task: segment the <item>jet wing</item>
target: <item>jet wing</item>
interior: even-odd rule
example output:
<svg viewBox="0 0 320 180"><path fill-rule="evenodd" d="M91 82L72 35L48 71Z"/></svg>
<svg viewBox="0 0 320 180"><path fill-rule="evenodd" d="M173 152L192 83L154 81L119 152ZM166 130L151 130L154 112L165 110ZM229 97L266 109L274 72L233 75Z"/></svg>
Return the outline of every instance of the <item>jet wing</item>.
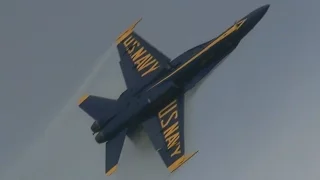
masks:
<svg viewBox="0 0 320 180"><path fill-rule="evenodd" d="M123 130L122 132L118 134L115 138L110 141L109 140L106 144L105 167L105 172L107 176L109 176L114 173L117 169L118 164L122 150L126 135L127 130Z"/></svg>
<svg viewBox="0 0 320 180"><path fill-rule="evenodd" d="M150 119L144 122L143 126L149 137L154 147L158 152L169 171L172 172L178 168L194 155L198 152L186 155L185 153L184 134L184 96L181 96L177 99L176 99L170 103L165 105L163 109L158 112L157 116Z"/></svg>
<svg viewBox="0 0 320 180"><path fill-rule="evenodd" d="M170 59L154 47L135 32L134 33L134 29L137 24L141 19L132 25L124 32L117 38L117 47L120 58L120 64L123 75L128 89L135 87L140 87L150 83L162 73L170 68Z"/></svg>

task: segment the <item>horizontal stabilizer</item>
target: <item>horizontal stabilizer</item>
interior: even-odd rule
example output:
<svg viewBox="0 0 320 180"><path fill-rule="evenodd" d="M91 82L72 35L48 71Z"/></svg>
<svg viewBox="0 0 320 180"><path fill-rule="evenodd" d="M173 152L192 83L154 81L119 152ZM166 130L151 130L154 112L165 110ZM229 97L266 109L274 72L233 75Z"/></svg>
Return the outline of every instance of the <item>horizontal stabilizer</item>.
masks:
<svg viewBox="0 0 320 180"><path fill-rule="evenodd" d="M84 95L79 101L78 103L80 108L84 111L95 120L97 121L101 121L102 119L106 117L111 113L112 113L114 109L116 104L116 100L110 99L92 95Z"/></svg>

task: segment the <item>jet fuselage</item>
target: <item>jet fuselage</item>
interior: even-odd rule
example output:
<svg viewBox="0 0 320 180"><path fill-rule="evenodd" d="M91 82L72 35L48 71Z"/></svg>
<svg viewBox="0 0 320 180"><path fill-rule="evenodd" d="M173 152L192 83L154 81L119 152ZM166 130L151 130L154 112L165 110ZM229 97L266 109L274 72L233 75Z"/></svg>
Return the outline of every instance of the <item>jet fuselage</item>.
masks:
<svg viewBox="0 0 320 180"><path fill-rule="evenodd" d="M259 22L266 12L270 5L266 5L257 9L238 21L224 32L217 37L185 52L172 61L172 65L171 69L150 84L134 91L127 90L119 97L114 113L107 116L105 122L100 128L91 128L95 132L100 131L94 139L99 143L103 143L114 138L115 136L125 128L131 128L142 122L158 112L160 108L163 108L163 105L168 103L194 86L206 75L237 47L239 43L255 25Z"/></svg>

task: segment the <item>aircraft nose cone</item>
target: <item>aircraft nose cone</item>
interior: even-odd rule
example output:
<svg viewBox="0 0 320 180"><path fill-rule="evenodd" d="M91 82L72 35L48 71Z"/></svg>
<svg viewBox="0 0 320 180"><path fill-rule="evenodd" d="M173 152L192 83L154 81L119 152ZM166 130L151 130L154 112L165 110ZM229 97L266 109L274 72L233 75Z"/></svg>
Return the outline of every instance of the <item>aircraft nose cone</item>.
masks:
<svg viewBox="0 0 320 180"><path fill-rule="evenodd" d="M252 11L252 15L256 17L258 21L262 19L261 18L265 15L268 10L270 6L270 4L266 4L266 5L260 7L253 12Z"/></svg>
<svg viewBox="0 0 320 180"><path fill-rule="evenodd" d="M262 7L266 8L267 11L270 6L270 4L267 4Z"/></svg>
<svg viewBox="0 0 320 180"><path fill-rule="evenodd" d="M250 13L246 16L247 21L244 32L246 32L242 35L244 36L250 31L251 31L252 28L256 26L259 21L261 20L268 10L270 6L271 5L267 4L265 5L264 5L256 9Z"/></svg>
<svg viewBox="0 0 320 180"><path fill-rule="evenodd" d="M270 6L270 4L267 4L263 6L258 9L258 10L262 15L263 17L265 14L268 10Z"/></svg>

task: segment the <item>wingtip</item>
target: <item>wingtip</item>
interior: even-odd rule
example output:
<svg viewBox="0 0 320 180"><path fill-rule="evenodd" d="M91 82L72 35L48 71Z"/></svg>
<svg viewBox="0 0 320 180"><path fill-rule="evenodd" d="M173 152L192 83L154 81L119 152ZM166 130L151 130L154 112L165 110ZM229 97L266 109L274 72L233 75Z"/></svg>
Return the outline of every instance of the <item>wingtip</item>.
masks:
<svg viewBox="0 0 320 180"><path fill-rule="evenodd" d="M86 94L82 96L78 101L78 105L82 104L88 97L90 95Z"/></svg>
<svg viewBox="0 0 320 180"><path fill-rule="evenodd" d="M184 155L173 163L173 164L168 167L168 169L171 173L178 169L180 167L190 159L196 154L200 151L198 149L196 152L186 155Z"/></svg>
<svg viewBox="0 0 320 180"><path fill-rule="evenodd" d="M186 157L186 161L193 157L195 155L200 151L198 150L194 152L195 153L190 154Z"/></svg>
<svg viewBox="0 0 320 180"><path fill-rule="evenodd" d="M120 42L121 42L128 36L132 33L134 29L137 25L142 19L142 17L140 17L140 18L130 25L129 28L128 28L118 36L116 41L118 45Z"/></svg>
<svg viewBox="0 0 320 180"><path fill-rule="evenodd" d="M110 176L111 175L115 172L116 172L117 168L117 165L116 165L114 166L113 166L110 170L106 172L106 176Z"/></svg>
<svg viewBox="0 0 320 180"><path fill-rule="evenodd" d="M137 25L142 19L142 17L140 17L136 22L132 24L130 29L134 29Z"/></svg>

